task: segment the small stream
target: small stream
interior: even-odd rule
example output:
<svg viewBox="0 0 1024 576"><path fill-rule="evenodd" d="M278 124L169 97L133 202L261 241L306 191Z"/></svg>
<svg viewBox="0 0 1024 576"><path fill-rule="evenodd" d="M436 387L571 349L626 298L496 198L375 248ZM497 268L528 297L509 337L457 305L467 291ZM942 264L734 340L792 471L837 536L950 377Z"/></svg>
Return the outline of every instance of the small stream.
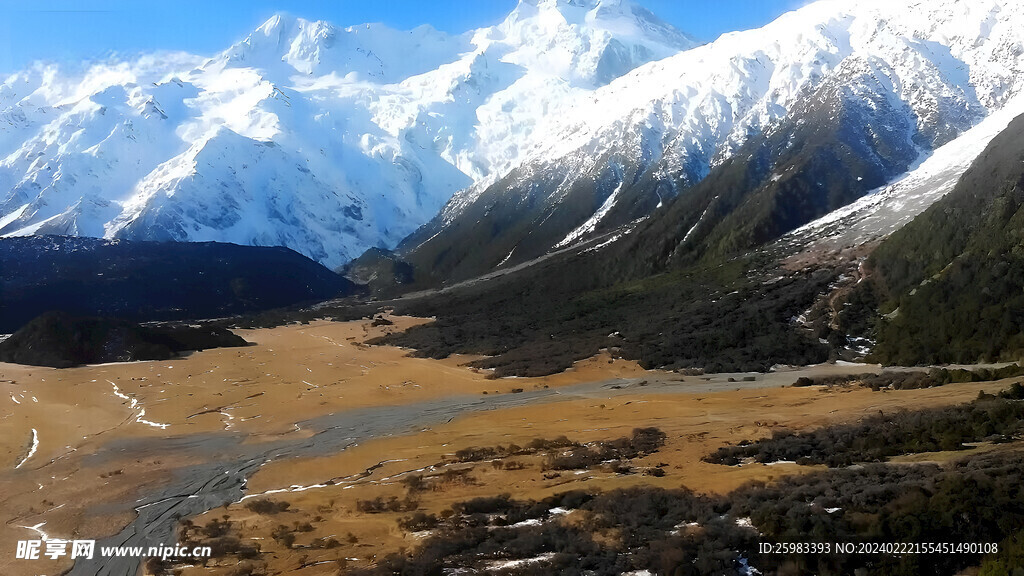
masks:
<svg viewBox="0 0 1024 576"><path fill-rule="evenodd" d="M242 434L209 434L167 439L123 440L112 443L89 459L103 459L112 454L161 452L167 454L179 453L204 459L206 463L177 470L159 493L149 495L136 504L137 518L117 534L97 541L95 557L91 560L78 559L68 574L74 576L136 576L143 558L100 558L101 547L147 547L177 544L176 528L181 519L198 515L223 505L237 502L243 497L246 480L268 461L335 454L367 439L411 433L443 423L458 415L470 412L519 406L557 395L555 391L539 390L514 394L475 397L454 397L403 406L392 406L342 412L300 423L301 428L314 431L314 436L297 439L284 438L270 443L246 444Z"/></svg>
<svg viewBox="0 0 1024 576"><path fill-rule="evenodd" d="M553 390L546 389L499 395L451 397L408 405L371 408L336 413L299 423L302 429L314 431L313 436L247 445L243 434L221 433L159 439L129 439L113 442L87 459L86 463L126 453L176 453L202 459L206 463L177 470L170 481L157 493L146 496L136 504L137 518L117 534L97 541L94 560L78 560L66 574L73 576L137 576L143 558L100 558L101 547L177 545L176 531L179 521L240 500L244 495L246 480L267 462L290 458L306 458L335 454L368 439L414 433L425 428L441 424L466 413L515 407L533 403L591 397L595 398L640 393L697 393L726 389L773 387L779 384L766 380L751 382L713 382L690 379L686 382L668 378L610 380L580 384Z"/></svg>

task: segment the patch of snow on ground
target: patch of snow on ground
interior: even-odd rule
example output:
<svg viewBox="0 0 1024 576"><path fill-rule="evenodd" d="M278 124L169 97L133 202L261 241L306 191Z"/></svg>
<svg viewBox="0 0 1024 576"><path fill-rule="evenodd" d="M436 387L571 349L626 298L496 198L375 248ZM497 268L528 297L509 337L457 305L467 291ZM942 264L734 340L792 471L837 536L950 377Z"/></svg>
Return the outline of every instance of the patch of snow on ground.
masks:
<svg viewBox="0 0 1024 576"><path fill-rule="evenodd" d="M541 520L536 518L532 518L507 526L510 528L515 528L535 526L539 526L543 524Z"/></svg>
<svg viewBox="0 0 1024 576"><path fill-rule="evenodd" d="M553 558L555 554L553 553L545 553L533 558L501 561L494 561L489 563L488 569L493 570L498 570L518 567L529 564L547 561Z"/></svg>
<svg viewBox="0 0 1024 576"><path fill-rule="evenodd" d="M744 576L756 576L762 574L759 570L750 566L748 559L742 556L738 560L740 567L739 573Z"/></svg>
<svg viewBox="0 0 1024 576"><path fill-rule="evenodd" d="M106 381L112 385L114 395L122 399L130 402L129 408L133 410L137 407L140 407L137 399L122 392L118 386L113 382L108 380ZM168 428L171 425L167 424L158 423L145 419L146 410L142 407L137 415L136 414L135 422L157 428L164 429Z"/></svg>
<svg viewBox="0 0 1024 576"><path fill-rule="evenodd" d="M15 466L15 470L19 468L29 460L36 452L38 448L39 444L39 436L37 431L34 427L32 430L32 444L28 454Z"/></svg>

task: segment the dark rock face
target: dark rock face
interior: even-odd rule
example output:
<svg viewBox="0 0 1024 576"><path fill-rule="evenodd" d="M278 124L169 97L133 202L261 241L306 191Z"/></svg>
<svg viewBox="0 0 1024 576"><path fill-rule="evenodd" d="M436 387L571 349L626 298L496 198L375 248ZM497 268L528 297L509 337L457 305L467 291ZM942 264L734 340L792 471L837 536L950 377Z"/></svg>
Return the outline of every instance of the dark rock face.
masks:
<svg viewBox="0 0 1024 576"><path fill-rule="evenodd" d="M239 347L249 345L244 339L221 327L172 325L144 326L125 321L106 318L76 318L60 312L49 312L33 320L0 344L0 361L23 364L63 368L86 364L148 360L166 360L176 356L182 352L221 347Z"/></svg>
<svg viewBox="0 0 1024 576"><path fill-rule="evenodd" d="M411 265L401 260L394 252L379 248L371 248L359 257L348 264L339 271L344 277L358 285L367 287L373 292L384 291L391 288L399 288L412 283L414 271Z"/></svg>
<svg viewBox="0 0 1024 576"><path fill-rule="evenodd" d="M349 295L357 289L352 283L317 263L289 249L273 247L255 247L216 243L132 242L55 236L0 239L0 333L11 333L39 314L55 310L78 316L105 316L137 321L179 320L218 317L264 310Z"/></svg>

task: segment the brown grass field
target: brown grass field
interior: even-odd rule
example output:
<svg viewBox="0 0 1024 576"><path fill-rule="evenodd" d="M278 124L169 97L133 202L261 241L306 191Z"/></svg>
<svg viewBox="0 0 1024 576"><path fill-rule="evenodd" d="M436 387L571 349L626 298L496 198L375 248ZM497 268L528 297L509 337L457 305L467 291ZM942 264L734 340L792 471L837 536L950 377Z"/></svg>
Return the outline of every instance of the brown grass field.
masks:
<svg viewBox="0 0 1024 576"><path fill-rule="evenodd" d="M604 490L642 484L723 494L750 480L767 480L812 469L791 464L726 467L703 463L701 458L722 445L765 437L775 428L806 429L886 411L961 403L1005 387L1006 383L957 384L926 390L873 392L864 388L787 388L798 376L878 371L876 366L832 365L779 371L744 382L740 375L686 376L640 369L636 364L603 355L581 362L565 373L543 378L492 379L487 372L461 366L473 358L420 359L399 348L366 346L363 342L386 331L403 329L428 320L393 317L394 326L371 327L369 320L344 323L323 322L239 332L253 347L202 351L171 361L93 366L61 370L0 364L0 575L56 574L70 566L68 561L15 561L15 543L44 533L53 538L97 538L115 533L134 518L133 502L163 486L176 469L214 457L208 450L188 451L187 446L229 436L247 445L312 436L301 424L317 417L370 407L410 405L448 397L506 395L521 391L558 391L520 406L454 415L449 421L411 433L375 438L327 456L291 458L268 462L247 482L245 500L189 520L199 526L227 517L243 542L258 543L269 574L337 574L342 566L366 566L383 554L413 547L423 535L401 531L396 521L410 512L363 513L358 501L407 496L406 478L421 474L431 487L414 495L419 510L436 513L463 499L506 493L525 500L572 489ZM638 473L625 475L601 468L553 474L543 469L543 455L508 457L496 462L452 463L454 452L466 448L529 443L532 439L564 436L582 443L628 436L634 428L655 426L668 435L661 451L630 463ZM238 559L230 557L181 570L186 575L231 573ZM278 525L303 526L308 522L311 530L298 532L290 549L270 535ZM245 505L260 499L289 503L288 511L258 515ZM623 387L579 388L580 383L622 381ZM332 538L338 541L336 548L309 547ZM666 473L660 477L642 473L657 467Z"/></svg>

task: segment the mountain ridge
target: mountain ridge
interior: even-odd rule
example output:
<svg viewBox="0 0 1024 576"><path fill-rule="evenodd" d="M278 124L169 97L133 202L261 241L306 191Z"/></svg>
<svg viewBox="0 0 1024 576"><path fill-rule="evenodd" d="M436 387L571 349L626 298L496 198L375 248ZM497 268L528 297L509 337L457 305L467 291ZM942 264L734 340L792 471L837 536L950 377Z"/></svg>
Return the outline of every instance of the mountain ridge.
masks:
<svg viewBox="0 0 1024 576"><path fill-rule="evenodd" d="M377 24L341 28L293 17L274 16L241 41L210 58L181 57L168 63L152 58L95 65L74 75L45 65L16 74L0 82L0 116L12 129L0 142L0 235L69 234L107 238L212 241L289 246L334 268L372 247L391 248L434 214L458 189L508 171L551 113L639 64L695 45L693 41L629 2L605 2L584 6L574 2L522 4L498 25L451 36L425 26L402 32ZM248 156L261 156L262 178L247 178ZM281 206L295 205L301 218L275 218Z"/></svg>
<svg viewBox="0 0 1024 576"><path fill-rule="evenodd" d="M217 243L144 242L55 236L0 238L0 333L11 333L43 313L59 310L73 316L110 317L133 321L195 320L262 311L357 294L361 291L350 282L315 262L289 249L280 247L256 247Z"/></svg>
<svg viewBox="0 0 1024 576"><path fill-rule="evenodd" d="M830 100L839 107L844 100L828 96L828 85L848 94L847 102L866 102L867 138L891 149L905 131L908 141L898 147L923 158L996 112L1021 91L1019 54L1024 53L1024 37L1015 23L1024 23L1024 10L1012 3L990 0L966 6L950 1L906 2L865 2L853 7L824 1L787 14L761 29L729 34L715 42L641 67L603 88L551 128L545 146L530 150L527 160L495 185L477 184L456 194L432 221L404 241L398 252L427 272L439 266L464 278L485 273L496 265L515 265L555 248L631 224L697 184L739 152L747 141L769 139L779 125L813 121L799 116L801 102ZM508 236L493 253L462 262L459 246L501 234ZM802 218L776 227L773 235L781 235L825 214L809 210ZM910 157L874 185L884 185L919 161ZM852 174L852 186L865 195L871 189L860 184L867 174ZM849 145L859 138L857 129L838 136ZM520 215L497 207L527 205ZM538 222L547 225L546 237L538 239ZM616 204L626 200L626 209L616 211ZM885 117L879 110L887 108L895 112Z"/></svg>

